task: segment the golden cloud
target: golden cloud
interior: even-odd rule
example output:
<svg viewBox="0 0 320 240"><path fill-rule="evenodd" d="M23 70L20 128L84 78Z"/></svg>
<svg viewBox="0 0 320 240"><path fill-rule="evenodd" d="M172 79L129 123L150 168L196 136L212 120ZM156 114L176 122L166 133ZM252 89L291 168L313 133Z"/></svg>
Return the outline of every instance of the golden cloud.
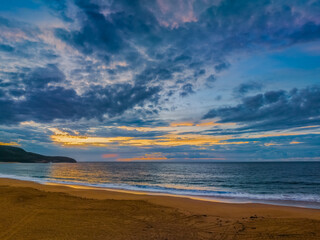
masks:
<svg viewBox="0 0 320 240"><path fill-rule="evenodd" d="M174 134L169 134L153 138L125 137L102 137L90 136L72 135L68 133L55 129L51 129L54 134L50 136L51 140L55 143L64 146L74 146L72 147L80 146L78 147L87 146L105 147L112 146L131 146L140 147L163 146L182 146L186 145L193 146L209 146L216 145L239 144L245 144L250 142L245 141L233 142L225 142L233 138L222 136L214 136L194 134L186 134L182 135Z"/></svg>
<svg viewBox="0 0 320 240"><path fill-rule="evenodd" d="M200 130L210 129L213 126L217 126L225 128L235 127L237 123L217 123L212 121L210 122L202 122L195 124L197 123L189 122L176 122L172 123L168 126L148 127L137 127L123 126L119 126L116 128L123 129L129 131L137 131L144 132L157 131L176 132L174 133L182 132L187 130L189 132L197 132Z"/></svg>
<svg viewBox="0 0 320 240"><path fill-rule="evenodd" d="M0 145L5 146L22 146L18 143L14 142L5 143L7 142L0 142Z"/></svg>
<svg viewBox="0 0 320 240"><path fill-rule="evenodd" d="M194 126L194 123L190 122L179 122L175 123L171 123L170 126L173 127L179 127L188 126L186 127Z"/></svg>

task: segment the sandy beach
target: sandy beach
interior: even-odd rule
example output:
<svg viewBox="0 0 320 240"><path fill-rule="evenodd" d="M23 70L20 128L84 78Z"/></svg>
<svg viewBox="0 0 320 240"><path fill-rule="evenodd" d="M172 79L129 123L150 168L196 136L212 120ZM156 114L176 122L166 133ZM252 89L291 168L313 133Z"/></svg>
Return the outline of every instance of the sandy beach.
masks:
<svg viewBox="0 0 320 240"><path fill-rule="evenodd" d="M277 206L260 204L235 204L204 201L182 197L151 195L140 193L94 189L85 189L74 187L58 185L43 185L31 182L9 179L0 179L0 240L19 239L27 240L36 239L143 239L254 239L320 239L320 210L312 209Z"/></svg>

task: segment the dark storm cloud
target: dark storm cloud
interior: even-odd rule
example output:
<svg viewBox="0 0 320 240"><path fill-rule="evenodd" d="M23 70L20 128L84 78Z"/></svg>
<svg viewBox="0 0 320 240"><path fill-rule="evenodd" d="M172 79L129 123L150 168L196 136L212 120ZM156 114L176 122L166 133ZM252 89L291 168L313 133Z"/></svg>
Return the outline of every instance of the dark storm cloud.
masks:
<svg viewBox="0 0 320 240"><path fill-rule="evenodd" d="M252 82L243 83L241 84L233 90L234 94L237 96L241 96L253 91L260 91L262 89L263 85L263 84L257 82L251 81Z"/></svg>
<svg viewBox="0 0 320 240"><path fill-rule="evenodd" d="M12 46L4 44L0 44L0 51L9 52L13 52L14 50L14 48Z"/></svg>
<svg viewBox="0 0 320 240"><path fill-rule="evenodd" d="M31 73L24 77L23 82L26 86L26 88L28 88L33 89L30 91L34 91L36 87L37 88L43 88L49 84L50 83L58 83L64 81L65 81L65 76L64 74L56 65L52 64L48 64L46 67L34 69Z"/></svg>
<svg viewBox="0 0 320 240"><path fill-rule="evenodd" d="M167 132L152 131L146 132L134 130L129 131L127 130L116 128L102 128L95 131L95 135L102 136L117 137L121 136L126 137L138 137L149 138L158 137L167 133Z"/></svg>
<svg viewBox="0 0 320 240"><path fill-rule="evenodd" d="M214 66L214 68L218 73L229 68L230 66L230 64L226 62L222 62L224 63L220 63Z"/></svg>
<svg viewBox="0 0 320 240"><path fill-rule="evenodd" d="M19 100L13 99L14 95L11 90L5 97L0 98L0 109L2 113L0 117L0 123L4 123L8 124L23 121L31 120L43 122L49 122L55 119L72 119L74 120L82 118L94 118L101 119L104 114L111 116L116 116L133 107L146 101L157 103L158 97L159 87L147 87L142 85L122 84L115 84L104 87L99 85L90 88L80 96L75 90L59 86L54 86L50 84L65 82L65 75L54 65L49 65L45 68L37 68L28 74L24 75L21 85L25 87L20 90L23 99ZM5 90L12 88L11 84L5 88Z"/></svg>
<svg viewBox="0 0 320 240"><path fill-rule="evenodd" d="M285 91L281 90L277 91L271 91L253 96L243 98L241 103L233 107L224 107L210 110L203 118L220 118L220 122L226 123L227 122L232 122L248 124L248 128L254 129L255 128L260 128L260 130L266 130L297 127L310 124L320 123L320 87L316 86L300 89L293 89L290 91Z"/></svg>
<svg viewBox="0 0 320 240"><path fill-rule="evenodd" d="M27 92L24 96L27 99L18 101L0 99L0 108L2 112L0 119L1 123L9 124L28 120L32 120L42 122L49 122L55 119L69 119L76 120L82 118L90 119L95 118L101 119L104 114L111 116L117 115L122 113L126 110L131 108L147 100L156 100L156 93L160 90L156 88L145 88L129 85L121 85L108 88L99 87L99 93L92 89L83 95L79 95L73 90L60 87L50 87L36 91Z"/></svg>
<svg viewBox="0 0 320 240"><path fill-rule="evenodd" d="M107 17L102 13L105 9L97 3L89 1L78 0L74 2L80 11L78 20L81 25L80 29L74 30L56 29L56 36L79 50L85 54L92 54L99 58L103 61L107 62L116 54L120 55L122 52L121 58L132 63L136 61L141 57L134 45L142 45L145 47L151 47L161 41L161 34L164 32L159 32L159 27L153 15L142 7L139 2L132 3L121 1L114 2L112 6L108 6L110 13Z"/></svg>
<svg viewBox="0 0 320 240"><path fill-rule="evenodd" d="M57 16L64 18L62 19L67 22L71 22L75 21L71 18L67 16L68 8L68 2L65 0L43 0L49 8L53 10L52 13L54 15L59 15Z"/></svg>
<svg viewBox="0 0 320 240"><path fill-rule="evenodd" d="M43 30L31 24L28 24L17 20L4 18L0 16L0 51L3 58L0 59L5 61L5 66L10 67L14 65L16 73L19 73L19 69L22 65L26 65L31 68L31 67L44 65L58 59L60 55L56 53L57 49L53 48L50 44L42 40L44 36ZM48 32L44 33L48 36ZM0 74L2 72L0 69Z"/></svg>
<svg viewBox="0 0 320 240"><path fill-rule="evenodd" d="M7 32L16 33L24 33L24 36L22 37L32 37L33 33L41 31L37 28L38 27L32 26L23 22L14 20L8 19L4 17L0 16L0 28L3 34L1 37L6 38L5 33Z"/></svg>
<svg viewBox="0 0 320 240"><path fill-rule="evenodd" d="M187 20L185 15L186 22L174 22L178 27L171 28L166 26L161 20L161 11L153 11L164 6L155 1L118 1L107 3L100 1L84 1L78 0L74 2L80 11L77 20L80 24L80 29L74 30L56 29L57 36L85 54L92 54L99 57L104 61L109 61L111 57L126 60L135 67L142 64L146 65L144 72L170 68L164 79L172 79L173 73L182 71L188 63L189 68L195 68L194 76L198 74L200 68L207 68L210 64L217 73L227 69L230 65L224 58L233 51L241 49L246 50L259 47L276 48L288 46L295 43L316 40L320 38L318 25L314 14L307 17L294 9L298 7L310 13L312 8L320 8L314 3L301 5L295 1L285 4L273 4L269 1L223 1L217 5L199 1L193 3L187 1L185 5L192 4L194 20ZM143 48L147 56L156 60L151 62L138 49ZM172 19L167 11L168 18L166 22L177 21L177 15ZM61 0L62 6L66 4ZM107 10L108 14L102 14ZM170 9L169 12L177 9Z"/></svg>
<svg viewBox="0 0 320 240"><path fill-rule="evenodd" d="M196 63L201 63L197 67L205 66L204 61L214 63L215 72L219 72L228 68L230 64L223 60L227 53L236 49L246 49L262 44L276 47L289 45L295 42L315 40L320 37L315 32L319 26L307 19L300 20L301 16L293 11L293 7L284 5L279 7L275 7L267 1L258 2L238 1L237 2L225 1L218 5L207 5L197 12L197 21L180 23L179 27L170 29L159 22L159 13L149 10L158 7L156 2L150 1L146 4L142 1L131 2L125 1L118 1L108 4L97 1L74 1L80 12L77 21L81 24L78 30L56 29L56 35L64 41L86 54L92 54L107 62L113 57L124 59L132 64L141 63L147 64L146 71L155 67L136 49L143 46L146 54L155 59L160 66L171 66L167 62L176 64L183 63L189 63L191 68ZM289 27L287 23L293 23L299 20L302 24ZM104 10L108 10L109 14L103 14ZM304 39L302 35L311 36ZM284 24L278 24L283 20Z"/></svg>
<svg viewBox="0 0 320 240"><path fill-rule="evenodd" d="M299 29L289 35L289 38L292 39L293 42L306 42L315 40L319 39L320 35L320 26L313 22L307 22Z"/></svg>
<svg viewBox="0 0 320 240"><path fill-rule="evenodd" d="M38 59L43 67L30 66L33 70L21 70L14 73L6 73L6 80L13 84L1 89L1 110L5 109L0 122L16 122L24 120L50 121L57 119L101 118L105 114L112 116L122 114L138 105L145 107L144 102L154 102L154 108L145 109L144 114L155 114L161 107L160 95L170 97L177 93L184 97L196 91L193 87L203 80L208 83L216 81L220 72L229 68L228 58L233 52L267 49L283 48L296 43L318 40L320 38L317 17L320 6L314 2L306 3L295 1L274 4L269 1L237 1L225 0L216 4L209 1L184 1L185 7L166 8L164 1L120 1L79 0L71 1L56 0L46 2L56 16L60 17L66 24L58 28L50 29L58 39L81 54L73 58L74 62L66 67L58 64L59 55L54 48L50 49L39 39L34 40L36 33L41 33L40 29L21 23L0 18L0 27L3 32L15 33L23 39L12 43L7 41L1 42L0 50L7 53L14 52L16 58ZM262 108L271 108L272 104L266 103L270 97L265 94L252 99L243 98L243 103L237 107L210 111L205 117L220 116L223 122L233 118L239 121L249 121L250 116L257 121L262 121L263 117L269 120L269 115L263 113ZM252 90L258 90L258 85L239 86L238 92L244 94ZM76 91L75 86L81 80L86 80L81 94ZM119 75L129 73L131 78L118 83ZM114 62L126 62L121 66L108 67ZM111 82L106 86L99 81L106 79ZM106 64L107 69L97 69ZM65 72L67 67L70 72L70 76ZM289 98L289 92L283 98Z"/></svg>
<svg viewBox="0 0 320 240"><path fill-rule="evenodd" d="M183 97L185 97L189 95L190 94L194 93L193 87L192 84L188 83L182 86L180 95Z"/></svg>

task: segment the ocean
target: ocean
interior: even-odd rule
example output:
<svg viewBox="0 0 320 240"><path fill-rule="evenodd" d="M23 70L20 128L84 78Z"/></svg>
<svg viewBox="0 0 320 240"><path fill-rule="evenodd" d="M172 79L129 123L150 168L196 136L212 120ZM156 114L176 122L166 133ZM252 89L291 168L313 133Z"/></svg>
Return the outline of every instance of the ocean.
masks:
<svg viewBox="0 0 320 240"><path fill-rule="evenodd" d="M201 163L133 162L128 163L122 162L109 162L107 163L82 163L70 164L66 163L52 164L34 164L6 163L0 164L0 177L33 181L41 183L57 183L128 190L141 191L178 195L229 202L242 203L260 203L315 208L320 209L320 162L278 162L244 163Z"/></svg>

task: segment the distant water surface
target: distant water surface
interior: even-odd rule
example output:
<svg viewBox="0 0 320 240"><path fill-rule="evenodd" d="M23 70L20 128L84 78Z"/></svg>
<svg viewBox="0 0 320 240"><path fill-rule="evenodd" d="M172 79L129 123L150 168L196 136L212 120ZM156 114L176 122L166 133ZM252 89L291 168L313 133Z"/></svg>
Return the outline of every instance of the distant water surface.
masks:
<svg viewBox="0 0 320 240"><path fill-rule="evenodd" d="M110 163L42 164L22 164L18 163L0 164L0 177L28 180L44 183L48 182L121 189L194 196L232 202L258 202L282 205L289 205L316 208L320 208L320 162L292 162L244 163L132 163L108 162Z"/></svg>

